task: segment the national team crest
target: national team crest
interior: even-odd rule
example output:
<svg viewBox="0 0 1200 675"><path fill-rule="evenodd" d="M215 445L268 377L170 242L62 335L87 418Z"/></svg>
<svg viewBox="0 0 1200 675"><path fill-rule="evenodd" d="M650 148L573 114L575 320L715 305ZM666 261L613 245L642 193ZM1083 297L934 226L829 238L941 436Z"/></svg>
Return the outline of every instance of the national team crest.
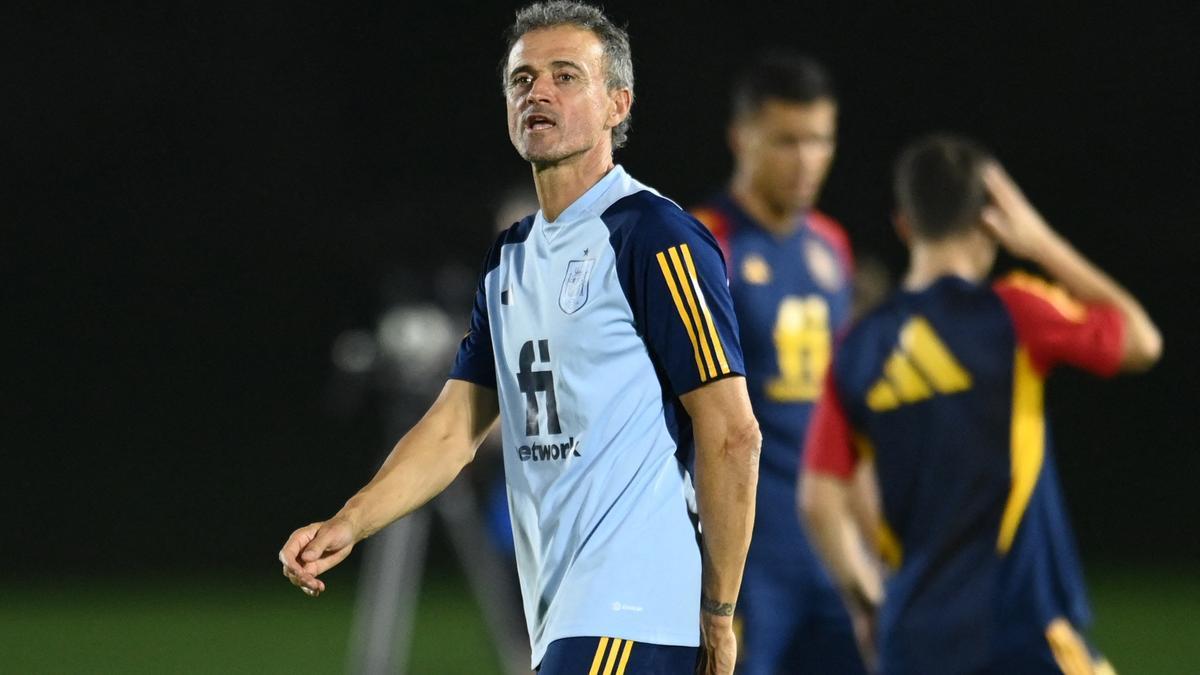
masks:
<svg viewBox="0 0 1200 675"><path fill-rule="evenodd" d="M579 310L588 300L588 286L591 273L595 263L595 259L586 259L582 260L571 260L568 264L560 295L559 302L560 309L566 313L571 314Z"/></svg>
<svg viewBox="0 0 1200 675"><path fill-rule="evenodd" d="M810 240L805 242L804 253L810 275L814 280L828 292L835 292L840 289L844 281L837 259L832 251L827 247L815 241Z"/></svg>
<svg viewBox="0 0 1200 675"><path fill-rule="evenodd" d="M771 279L772 273L770 266L760 255L752 253L743 258L742 269L742 277L747 283L755 285L763 285L769 283Z"/></svg>

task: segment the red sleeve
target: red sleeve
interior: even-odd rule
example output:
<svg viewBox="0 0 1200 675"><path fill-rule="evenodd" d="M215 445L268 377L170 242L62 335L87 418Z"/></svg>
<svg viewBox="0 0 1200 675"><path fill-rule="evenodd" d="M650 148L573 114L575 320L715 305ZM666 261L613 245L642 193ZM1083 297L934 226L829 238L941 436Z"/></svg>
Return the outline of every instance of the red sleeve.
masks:
<svg viewBox="0 0 1200 675"><path fill-rule="evenodd" d="M838 253L844 266L848 276L852 276L854 271L854 259L849 239L844 229L839 222L827 215L814 209L808 214L808 223L810 227L828 241Z"/></svg>
<svg viewBox="0 0 1200 675"><path fill-rule="evenodd" d="M836 389L831 368L827 374L824 391L815 407L807 430L803 456L804 467L808 471L835 476L847 480L852 476L857 459L852 443L851 427Z"/></svg>
<svg viewBox="0 0 1200 675"><path fill-rule="evenodd" d="M730 227L727 217L717 209L709 207L699 207L691 210L691 215L708 228L718 243L728 267L732 265L732 258L729 245Z"/></svg>
<svg viewBox="0 0 1200 675"><path fill-rule="evenodd" d="M1004 303L1012 319L1018 340L1028 351L1035 368L1043 375L1062 362L1101 376L1111 376L1119 370L1123 355L1125 327L1123 317L1115 306L1104 304L1085 304L1076 300L1063 289L1028 274L1016 272L997 282L993 288Z"/></svg>

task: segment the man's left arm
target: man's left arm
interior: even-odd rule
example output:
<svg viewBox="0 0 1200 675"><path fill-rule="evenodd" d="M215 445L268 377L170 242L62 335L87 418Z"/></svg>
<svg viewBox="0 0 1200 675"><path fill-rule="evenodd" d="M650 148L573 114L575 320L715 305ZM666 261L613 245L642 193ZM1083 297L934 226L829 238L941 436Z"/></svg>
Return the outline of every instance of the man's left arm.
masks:
<svg viewBox="0 0 1200 675"><path fill-rule="evenodd" d="M703 569L701 603L701 627L706 653L706 672L730 673L736 660L736 644L733 633L732 621L753 527L761 434L752 412L744 377L725 377L682 395L680 399L692 420L696 446L695 479L703 546L702 551Z"/></svg>
<svg viewBox="0 0 1200 675"><path fill-rule="evenodd" d="M691 418L695 445L695 480L702 534L702 674L731 675L737 654L732 619L753 524L760 437L744 380L745 368L725 263L716 239L703 225L664 200L642 225L618 233L617 272L638 326L658 371Z"/></svg>

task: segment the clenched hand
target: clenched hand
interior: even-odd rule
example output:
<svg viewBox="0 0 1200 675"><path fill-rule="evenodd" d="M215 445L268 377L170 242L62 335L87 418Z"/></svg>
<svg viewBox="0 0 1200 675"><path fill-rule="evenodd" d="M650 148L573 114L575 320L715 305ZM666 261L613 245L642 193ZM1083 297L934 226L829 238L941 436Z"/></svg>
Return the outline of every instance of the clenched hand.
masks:
<svg viewBox="0 0 1200 675"><path fill-rule="evenodd" d="M341 562L348 556L356 542L354 529L345 519L336 517L327 521L314 523L296 530L290 536L279 553L279 559L283 565L283 574L294 585L311 597L315 597L325 590L326 584L317 577Z"/></svg>

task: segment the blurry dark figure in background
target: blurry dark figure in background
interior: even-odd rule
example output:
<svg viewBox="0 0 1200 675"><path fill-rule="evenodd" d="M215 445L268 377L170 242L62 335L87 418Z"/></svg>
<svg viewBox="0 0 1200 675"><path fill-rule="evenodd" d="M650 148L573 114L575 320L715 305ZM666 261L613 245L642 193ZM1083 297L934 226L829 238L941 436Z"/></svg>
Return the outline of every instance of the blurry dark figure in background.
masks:
<svg viewBox="0 0 1200 675"><path fill-rule="evenodd" d="M676 674L731 674L736 653L732 619L753 521L759 437L743 378L744 370L722 256L712 236L695 220L613 163L613 151L626 141L633 98L632 58L627 34L595 7L575 2L546 2L520 9L511 28L502 74L510 139L521 157L530 162L540 208L501 234L484 261L467 334L462 338L449 381L424 417L399 441L377 474L334 517L293 531L279 554L285 577L311 597L326 590L320 575L344 560L356 543L413 511L451 486L499 417L514 541L532 652L531 666L545 675L594 671ZM694 454L695 482L687 469Z"/></svg>
<svg viewBox="0 0 1200 675"><path fill-rule="evenodd" d="M763 436L763 451L757 495L758 515L748 557L739 610L741 655L738 671L747 675L771 675L777 673L861 673L865 671L848 614L825 570L809 546L795 510L799 454L813 406L820 395L836 337L851 320L854 265L848 237L839 223L814 207L836 152L837 100L830 74L815 60L786 51L771 51L756 59L741 72L733 85L728 140L735 167L728 188L692 212L714 232L725 253L747 367L747 384Z"/></svg>
<svg viewBox="0 0 1200 675"><path fill-rule="evenodd" d="M901 291L856 324L840 346L806 442L802 503L811 534L854 612L869 617L882 599L878 625L880 667L882 673L1112 673L1112 669L1083 637L1091 618L1080 564L1062 498L1043 403L1044 379L1056 365L1067 365L1102 376L1149 369L1161 356L1161 335L1137 300L1080 254L1045 221L994 159L970 141L940 134L913 143L899 157L895 175L896 226L910 250L910 266ZM894 573L883 592L876 570L846 536L857 527L848 503L851 476L865 467L877 478L880 498L873 527ZM1020 272L988 285L998 247L1040 266L1058 286Z"/></svg>
<svg viewBox="0 0 1200 675"><path fill-rule="evenodd" d="M511 527L507 534L507 550L489 546L491 521L484 477L465 471L425 508L387 527L367 544L359 579L348 669L358 673L405 673L413 641L418 601L434 518L450 542L485 622L499 658L498 671L514 674L527 672L529 654L512 560ZM330 349L335 372L326 396L328 406L344 418L359 412L378 395L385 438L394 439L420 419L431 397L436 396L455 353L456 326L468 320L466 316L454 316L474 291L473 272L455 263L441 265L431 276L398 267L385 276L380 295L384 305L374 330L350 329L339 335Z"/></svg>

